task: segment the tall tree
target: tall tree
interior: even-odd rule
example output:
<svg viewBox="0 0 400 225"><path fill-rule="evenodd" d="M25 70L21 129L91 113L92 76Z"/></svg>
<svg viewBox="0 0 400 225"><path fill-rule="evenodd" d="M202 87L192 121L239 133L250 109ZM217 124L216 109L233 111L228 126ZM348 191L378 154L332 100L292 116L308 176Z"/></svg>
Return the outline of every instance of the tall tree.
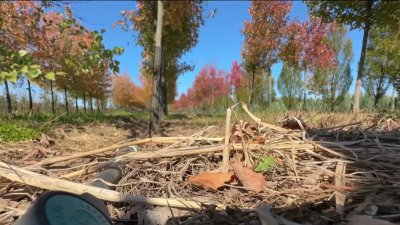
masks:
<svg viewBox="0 0 400 225"><path fill-rule="evenodd" d="M11 100L9 90L8 81L15 83L20 75L24 75L28 79L32 79L40 75L41 71L39 66L34 64L30 53L33 46L30 44L30 40L36 36L38 31L37 26L43 12L41 4L33 1L19 1L15 2L1 2L0 5L0 82L4 82L6 94L8 113L12 112ZM30 97L30 104L32 107L32 100ZM31 91L29 87L29 92Z"/></svg>
<svg viewBox="0 0 400 225"><path fill-rule="evenodd" d="M231 86L233 98L234 98L234 101L242 101L246 100L242 97L245 88L244 77L244 72L241 67L239 63L237 61L233 61L231 69L228 75L228 78Z"/></svg>
<svg viewBox="0 0 400 225"><path fill-rule="evenodd" d="M290 66L286 63L284 63L283 66L282 70L277 82L277 86L279 91L283 97L283 101L287 108L290 109L294 109L295 106L298 101L301 97L301 95L303 92L303 86L300 72L296 67L292 67Z"/></svg>
<svg viewBox="0 0 400 225"><path fill-rule="evenodd" d="M351 40L346 38L346 27L337 24L337 27L329 32L327 36L327 42L334 52L334 58L336 65L330 68L317 68L313 76L309 82L309 87L314 93L322 95L323 100L328 104L331 110L333 110L343 101L346 94L348 93L352 80L350 64L352 62L353 52Z"/></svg>
<svg viewBox="0 0 400 225"><path fill-rule="evenodd" d="M160 110L161 110L160 100L161 92L160 84L162 68L161 62L162 58L162 32L164 16L164 8L163 4L164 4L162 0L158 0L157 5L157 13L156 30L154 38L155 42L154 66L153 70L152 91L151 104L150 111L149 132L150 138L152 135L152 133L158 133L159 131Z"/></svg>
<svg viewBox="0 0 400 225"><path fill-rule="evenodd" d="M331 22L336 21L343 24L350 25L351 29L362 29L364 33L363 38L356 83L353 101L353 113L359 112L360 106L361 86L364 73L364 65L366 56L368 39L370 28L374 26L378 27L385 26L389 24L397 24L399 20L400 6L396 1L379 0L381 1L307 1L306 4L307 4L311 14L320 17L325 21Z"/></svg>
<svg viewBox="0 0 400 225"><path fill-rule="evenodd" d="M244 27L242 31L245 39L242 49L242 56L245 62L245 67L248 72L251 73L249 104L252 105L254 96L255 84L255 74L258 69L265 70L268 77L272 76L270 67L277 62L282 41L286 31L286 26L288 25L289 15L292 3L285 1L252 1L250 10L249 10L252 20L244 22ZM268 88L272 91L272 86Z"/></svg>
<svg viewBox="0 0 400 225"><path fill-rule="evenodd" d="M297 67L299 71L303 71L303 110L306 106L307 92L307 85L309 77L308 73L315 70L317 68L328 68L334 65L334 54L332 48L327 44L325 40L329 31L333 29L332 24L323 23L320 19L313 18L309 18L309 20L302 23L295 21L289 25L285 43L282 48L281 55L281 59L292 66Z"/></svg>
<svg viewBox="0 0 400 225"><path fill-rule="evenodd" d="M365 89L368 85L374 98L374 105L376 106L380 100L385 94L393 81L400 78L400 58L399 54L400 50L400 30L399 26L385 26L383 27L372 27L370 34L370 39L367 48L368 55L367 55L365 68L366 72L362 82Z"/></svg>
<svg viewBox="0 0 400 225"><path fill-rule="evenodd" d="M194 69L193 67L179 60L182 56L196 45L198 41L199 27L204 24L203 7L203 1L197 0L193 1L182 1L174 2L164 1L164 21L162 32L163 51L161 88L162 92L160 103L163 110L163 114L167 114L167 110L166 104L173 102L176 95L176 83L178 76L186 71ZM157 1L148 1L140 0L137 4L137 11L123 11L121 12L125 19L118 22L125 28L129 27L138 32L137 44L143 47L142 55L143 59L141 74L149 78L153 75L154 55L155 55L154 38L156 31L157 9ZM131 22L133 26L129 26Z"/></svg>

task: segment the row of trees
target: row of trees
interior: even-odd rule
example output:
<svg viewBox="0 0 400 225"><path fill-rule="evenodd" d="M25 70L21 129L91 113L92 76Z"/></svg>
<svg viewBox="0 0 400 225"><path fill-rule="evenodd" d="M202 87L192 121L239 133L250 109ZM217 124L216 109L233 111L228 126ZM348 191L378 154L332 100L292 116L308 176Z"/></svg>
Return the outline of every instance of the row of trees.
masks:
<svg viewBox="0 0 400 225"><path fill-rule="evenodd" d="M367 94L374 97L375 106L384 95L391 84L397 84L400 77L399 70L400 63L399 58L399 19L396 15L400 12L400 6L392 1L334 2L318 1L306 2L312 16L306 21L301 23L296 20L290 22L288 18L291 8L291 2L279 1L268 2L258 1L252 1L250 10L251 20L244 22L243 34L245 38L242 51L243 64L248 82L250 92L248 101L251 106L254 100L254 96L259 96L258 103L263 103L263 92L267 89L267 103L270 108L274 96L271 66L277 62L283 62L283 68L277 83L278 89L287 108L291 109L298 104L297 100L303 98L302 109L306 108L307 95L311 93L322 98L332 111L343 101L350 88L352 81L350 64L353 59L352 41L345 37L347 30L345 26L349 25L351 29L364 29L363 44L353 102L353 112L359 112L361 84L365 87ZM260 80L267 80L267 82L257 82Z"/></svg>
<svg viewBox="0 0 400 225"><path fill-rule="evenodd" d="M251 20L244 22L243 34L245 38L242 51L243 61L242 65L244 72L240 72L243 87L245 86L242 96L247 96L241 101L247 101L251 105L262 105L266 103L270 107L275 99L274 82L271 72L271 66L280 61L284 65L277 81L277 87L286 109L298 109L299 103L303 109L307 109L307 95L312 94L332 111L342 109L342 105L349 100L349 92L353 79L351 72L351 63L354 59L351 39L346 38L347 29L345 25L350 25L350 29L364 28L364 40L369 40L363 47L357 76L365 90L365 94L361 103L358 91L359 81L356 84L352 107L354 112L358 112L360 104L367 106L367 99L372 98L375 108L383 98L391 84L395 89L400 87L400 24L398 18L393 17L399 10L399 5L387 1L349 3L345 2L311 2L307 3L312 16L306 22L288 21L292 2L280 1L265 2L261 1L252 1L250 10ZM234 99L235 93L223 91L210 99L210 87L201 85L205 82L214 83L214 75L205 68L197 76L192 88L176 102L175 107L180 108L197 107L201 109L211 104L218 98L229 96L230 100ZM220 72L225 80L219 89L224 90L226 86L231 88L229 73ZM393 91L391 106L394 110L394 93ZM243 71L239 66L238 70Z"/></svg>
<svg viewBox="0 0 400 225"><path fill-rule="evenodd" d="M82 99L86 111L86 102L89 98L92 107L93 98L97 100L97 105L104 104L98 102L104 102L110 93L112 72L118 72L119 62L114 59L114 55L119 55L123 52L122 48L117 47L112 50L105 48L101 34L105 32L90 31L79 23L73 16L71 10L68 6L62 5L65 9L63 13L52 11L53 3L33 1L16 1L12 2L0 2L0 81L4 83L6 95L8 113L12 113L12 106L8 82L15 83L19 80L26 79L28 87L30 110L33 110L32 91L32 82L44 90L49 90L51 95L52 110L55 114L55 90L63 91L66 111L69 112L69 105L68 96L75 97L76 110L78 110L78 99Z"/></svg>

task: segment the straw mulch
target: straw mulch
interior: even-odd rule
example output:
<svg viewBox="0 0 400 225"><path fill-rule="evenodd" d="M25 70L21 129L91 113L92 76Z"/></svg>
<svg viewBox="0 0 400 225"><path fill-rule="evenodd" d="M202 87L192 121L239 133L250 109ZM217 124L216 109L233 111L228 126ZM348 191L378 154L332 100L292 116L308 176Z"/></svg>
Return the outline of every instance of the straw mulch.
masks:
<svg viewBox="0 0 400 225"><path fill-rule="evenodd" d="M24 213L29 206L45 190L63 190L57 182L66 181L65 185L72 185L67 191L79 194L89 181L98 180L96 176L105 164L116 163L123 166L123 175L117 185L108 184L116 191L110 191L108 195L103 195L96 189L84 189L95 196L107 202L110 215L116 224L296 224L333 224L395 224L400 222L400 197L399 193L400 177L400 129L394 121L387 120L365 128L360 122L319 129L314 129L298 118L288 117L280 127L265 123L251 113L244 104L238 104L228 109L227 113L225 137L213 137L215 127L210 127L188 137L153 138L128 142L105 148L73 155L68 158L39 150L28 156L21 151L7 151L3 149L0 153L4 163L0 164L0 196L0 223L11 223ZM207 173L229 172L239 177L240 175L229 166L230 161L239 159L243 165L253 170L266 158L273 159L270 168L256 172L265 178L265 187L259 192L247 187L242 180L228 182L214 190L189 181L190 177ZM251 121L245 122L235 114L241 108L248 114ZM35 179L47 180L47 186L36 183ZM11 169L11 165L19 165Z"/></svg>

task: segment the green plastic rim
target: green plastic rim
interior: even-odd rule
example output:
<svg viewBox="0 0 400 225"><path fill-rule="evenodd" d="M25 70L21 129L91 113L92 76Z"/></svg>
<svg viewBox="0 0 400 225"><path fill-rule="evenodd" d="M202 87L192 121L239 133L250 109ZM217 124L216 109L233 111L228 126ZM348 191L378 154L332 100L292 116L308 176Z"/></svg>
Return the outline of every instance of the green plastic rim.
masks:
<svg viewBox="0 0 400 225"><path fill-rule="evenodd" d="M50 225L111 225L108 219L102 214L100 210L95 207L84 200L80 198L71 195L63 194L57 194L49 197L46 202L44 210L47 219Z"/></svg>

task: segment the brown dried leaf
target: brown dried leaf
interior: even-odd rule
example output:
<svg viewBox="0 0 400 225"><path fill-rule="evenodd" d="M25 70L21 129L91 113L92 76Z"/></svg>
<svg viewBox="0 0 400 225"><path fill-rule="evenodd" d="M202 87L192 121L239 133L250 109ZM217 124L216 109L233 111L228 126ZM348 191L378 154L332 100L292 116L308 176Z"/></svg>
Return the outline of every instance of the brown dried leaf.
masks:
<svg viewBox="0 0 400 225"><path fill-rule="evenodd" d="M44 158L45 154L40 150L38 149L30 149L24 152L27 155L22 159L25 160L31 158Z"/></svg>
<svg viewBox="0 0 400 225"><path fill-rule="evenodd" d="M234 180L234 174L232 173L205 173L194 176L190 176L189 178L189 182L193 183L192 184L200 186L206 189L208 188L211 189L216 190L219 188L223 187L226 182L230 182Z"/></svg>
<svg viewBox="0 0 400 225"><path fill-rule="evenodd" d="M47 135L43 134L42 135L39 143L43 146L46 147L46 148L51 146L55 144L55 141L48 137Z"/></svg>
<svg viewBox="0 0 400 225"><path fill-rule="evenodd" d="M232 160L234 161L230 161L230 165L231 165L234 171L236 176L243 185L244 187L257 193L263 191L267 186L265 179L265 178L262 174L254 172L253 170L249 168L243 167L242 162L237 160Z"/></svg>

